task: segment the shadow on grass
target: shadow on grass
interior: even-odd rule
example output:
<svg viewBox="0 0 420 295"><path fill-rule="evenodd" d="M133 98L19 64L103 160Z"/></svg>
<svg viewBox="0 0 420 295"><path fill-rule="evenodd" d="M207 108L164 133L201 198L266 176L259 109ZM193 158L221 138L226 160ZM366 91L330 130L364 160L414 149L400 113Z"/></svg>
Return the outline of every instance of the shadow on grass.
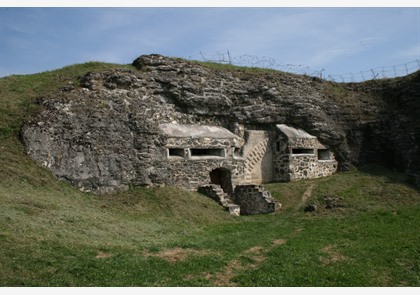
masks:
<svg viewBox="0 0 420 295"><path fill-rule="evenodd" d="M412 174L407 174L397 170L378 164L370 164L359 167L358 166L358 170L364 173L369 174L373 176L386 178L386 182L389 183L400 184L409 186L415 189L420 192L419 180L417 178L417 185L414 178Z"/></svg>

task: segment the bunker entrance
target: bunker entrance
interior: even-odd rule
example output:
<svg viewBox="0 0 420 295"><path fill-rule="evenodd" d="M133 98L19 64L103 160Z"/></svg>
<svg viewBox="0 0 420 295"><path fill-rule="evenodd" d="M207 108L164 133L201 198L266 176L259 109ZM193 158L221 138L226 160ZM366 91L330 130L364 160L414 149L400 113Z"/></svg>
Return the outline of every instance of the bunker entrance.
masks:
<svg viewBox="0 0 420 295"><path fill-rule="evenodd" d="M212 184L220 185L224 192L231 196L233 192L232 184L231 179L231 171L227 169L222 168L218 168L210 172L210 179Z"/></svg>

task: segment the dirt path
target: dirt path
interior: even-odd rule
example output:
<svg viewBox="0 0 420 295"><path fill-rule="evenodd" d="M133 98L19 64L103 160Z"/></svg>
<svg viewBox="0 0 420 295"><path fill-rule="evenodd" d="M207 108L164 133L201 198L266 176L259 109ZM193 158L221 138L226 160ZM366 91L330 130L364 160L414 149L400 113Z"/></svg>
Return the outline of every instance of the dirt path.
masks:
<svg viewBox="0 0 420 295"><path fill-rule="evenodd" d="M281 239L277 239L272 242L268 247L256 246L246 250L239 254L238 259L232 260L228 264L224 269L219 272L212 274L204 273L203 276L211 282L212 282L214 286L236 286L236 283L231 281L234 276L240 271L243 271L257 268L259 266L265 261L267 257L267 253L274 248L281 245L285 244L287 240ZM247 259L253 262L250 263L243 263L239 258L249 258ZM187 278L191 280L191 277Z"/></svg>
<svg viewBox="0 0 420 295"><path fill-rule="evenodd" d="M315 186L315 185L313 182L311 185L310 183L306 190L303 194L300 202L295 206L295 210L297 210L303 206L312 195L312 192Z"/></svg>

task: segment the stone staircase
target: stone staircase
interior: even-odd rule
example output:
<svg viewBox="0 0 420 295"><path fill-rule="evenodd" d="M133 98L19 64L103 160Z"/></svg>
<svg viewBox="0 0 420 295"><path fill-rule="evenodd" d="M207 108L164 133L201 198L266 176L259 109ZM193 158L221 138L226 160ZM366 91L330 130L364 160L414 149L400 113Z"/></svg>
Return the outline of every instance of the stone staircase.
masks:
<svg viewBox="0 0 420 295"><path fill-rule="evenodd" d="M272 197L270 192L266 188L261 185L240 185L236 186L234 194L234 202L223 190L219 185L213 184L202 186L198 189L198 192L214 200L227 210L229 210L231 215L238 216L242 213L245 214L263 214L272 213L281 210L282 205Z"/></svg>
<svg viewBox="0 0 420 295"><path fill-rule="evenodd" d="M238 185L235 189L234 195L235 197L235 201L240 207L243 214L253 214L270 213L278 211L281 209L282 205L272 197L270 192L262 185Z"/></svg>
<svg viewBox="0 0 420 295"><path fill-rule="evenodd" d="M229 211L231 215L239 216L240 214L240 207L237 205L233 203L228 194L224 192L220 185L212 184L208 184L210 185L201 186L198 190L198 192L203 194L212 199L218 203L223 207Z"/></svg>
<svg viewBox="0 0 420 295"><path fill-rule="evenodd" d="M245 169L245 179L248 183L252 180L251 177L251 173L255 166L264 156L266 152L269 139L267 138L256 145L255 146L246 156L244 165Z"/></svg>

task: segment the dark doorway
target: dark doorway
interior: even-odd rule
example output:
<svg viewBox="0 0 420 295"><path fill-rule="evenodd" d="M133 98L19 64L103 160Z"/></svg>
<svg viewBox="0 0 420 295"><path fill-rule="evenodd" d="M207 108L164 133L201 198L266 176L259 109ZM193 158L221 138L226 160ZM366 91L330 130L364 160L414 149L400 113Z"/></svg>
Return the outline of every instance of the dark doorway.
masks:
<svg viewBox="0 0 420 295"><path fill-rule="evenodd" d="M218 168L210 172L210 179L212 184L220 185L224 192L231 196L233 192L232 184L231 179L231 171L227 169L223 168Z"/></svg>

